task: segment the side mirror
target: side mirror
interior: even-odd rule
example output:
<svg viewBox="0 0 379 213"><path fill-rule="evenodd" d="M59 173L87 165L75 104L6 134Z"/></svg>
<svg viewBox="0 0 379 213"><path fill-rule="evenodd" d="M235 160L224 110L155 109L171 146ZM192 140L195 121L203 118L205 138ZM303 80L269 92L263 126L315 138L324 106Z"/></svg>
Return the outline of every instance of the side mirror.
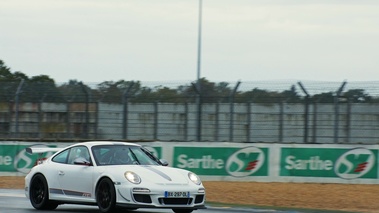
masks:
<svg viewBox="0 0 379 213"><path fill-rule="evenodd" d="M81 165L90 166L92 165L90 161L87 161L86 159L79 157L81 158L77 158L74 160L74 164L77 165Z"/></svg>
<svg viewBox="0 0 379 213"><path fill-rule="evenodd" d="M160 159L160 161L161 165L166 166L168 166L170 164L166 161L168 160L162 159Z"/></svg>

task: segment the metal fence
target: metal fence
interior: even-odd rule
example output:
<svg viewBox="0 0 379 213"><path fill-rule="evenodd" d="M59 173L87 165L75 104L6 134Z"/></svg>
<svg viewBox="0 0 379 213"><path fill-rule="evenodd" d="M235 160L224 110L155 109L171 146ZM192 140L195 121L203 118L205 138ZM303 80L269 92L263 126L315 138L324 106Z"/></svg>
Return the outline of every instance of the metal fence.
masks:
<svg viewBox="0 0 379 213"><path fill-rule="evenodd" d="M56 103L21 103L18 108L17 117L14 104L6 104L2 103L0 109L0 137L4 139L52 139L56 140L73 139L77 140L84 139L152 140L171 141L211 141L258 142L305 143L379 143L379 104L340 104L338 112L334 104L311 104L307 113L302 104L281 103L269 105L251 103L241 104L233 104L234 110L231 114L231 105L219 103L202 105L201 109L200 136L197 126L197 104L178 104L162 103L142 104L128 103L126 107L120 104L89 103L88 105L81 103L60 104Z"/></svg>
<svg viewBox="0 0 379 213"><path fill-rule="evenodd" d="M199 105L195 103L163 103L159 102L145 103L133 103L126 100L122 103L105 103L88 99L86 103L50 103L42 101L37 103L27 102L0 102L0 138L6 140L12 139L23 140L35 139L40 140L105 140L109 139L126 140L132 140L191 141L211 141L289 143L362 143L375 144L379 142L379 104L373 103L352 103L346 100L329 103L306 102L300 103L290 103L283 100L273 103L256 103L252 101L245 103L203 103ZM363 86L371 85L368 90L375 96L377 91L373 84L358 84ZM340 84L334 83L337 92ZM324 85L318 85L319 89ZM290 87L288 83L286 90Z"/></svg>

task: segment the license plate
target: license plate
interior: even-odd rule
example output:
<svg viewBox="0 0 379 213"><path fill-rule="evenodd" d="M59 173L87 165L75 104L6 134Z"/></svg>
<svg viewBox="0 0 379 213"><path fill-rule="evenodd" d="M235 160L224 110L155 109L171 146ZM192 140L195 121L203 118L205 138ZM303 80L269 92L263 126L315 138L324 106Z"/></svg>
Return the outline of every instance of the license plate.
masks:
<svg viewBox="0 0 379 213"><path fill-rule="evenodd" d="M181 198L185 197L189 197L190 195L190 193L188 192L174 192L166 191L165 193L165 197L168 198L183 197Z"/></svg>

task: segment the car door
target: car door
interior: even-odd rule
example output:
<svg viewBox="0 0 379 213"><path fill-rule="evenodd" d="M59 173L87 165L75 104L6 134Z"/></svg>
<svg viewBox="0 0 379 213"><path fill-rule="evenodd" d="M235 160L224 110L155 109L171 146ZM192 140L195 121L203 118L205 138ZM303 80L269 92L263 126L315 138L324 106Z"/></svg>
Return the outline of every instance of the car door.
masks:
<svg viewBox="0 0 379 213"><path fill-rule="evenodd" d="M83 146L77 146L71 148L66 164L64 164L58 168L58 178L59 182L64 194L69 198L74 200L81 201L79 200L86 201L92 199L95 197L92 193L93 181L93 169L92 163L88 164L84 163L85 162L92 162L87 147ZM83 163L78 164L78 162L83 162Z"/></svg>

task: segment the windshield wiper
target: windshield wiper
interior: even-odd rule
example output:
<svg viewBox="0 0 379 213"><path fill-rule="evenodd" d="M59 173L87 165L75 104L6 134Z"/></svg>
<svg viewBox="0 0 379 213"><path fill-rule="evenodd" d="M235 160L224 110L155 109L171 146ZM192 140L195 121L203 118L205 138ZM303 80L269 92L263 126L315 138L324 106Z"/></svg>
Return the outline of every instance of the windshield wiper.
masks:
<svg viewBox="0 0 379 213"><path fill-rule="evenodd" d="M129 150L131 153L135 161L133 162L137 162L138 165L140 165L140 162L139 162L137 157L133 151L132 151L130 147Z"/></svg>
<svg viewBox="0 0 379 213"><path fill-rule="evenodd" d="M150 152L150 151L143 147L141 150L147 155L155 162L159 164L161 164L160 159L159 159Z"/></svg>

